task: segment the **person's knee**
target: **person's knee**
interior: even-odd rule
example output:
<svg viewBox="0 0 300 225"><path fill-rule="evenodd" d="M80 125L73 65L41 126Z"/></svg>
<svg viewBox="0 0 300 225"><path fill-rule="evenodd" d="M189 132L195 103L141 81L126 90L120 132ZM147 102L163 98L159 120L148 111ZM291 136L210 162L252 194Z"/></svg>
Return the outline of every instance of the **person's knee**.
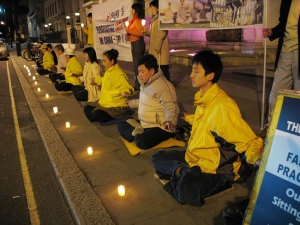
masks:
<svg viewBox="0 0 300 225"><path fill-rule="evenodd" d="M138 148L146 150L147 149L149 149L153 147L150 143L139 139L135 139L135 143Z"/></svg>
<svg viewBox="0 0 300 225"><path fill-rule="evenodd" d="M155 165L159 160L160 162L160 159L163 155L163 151L161 150L156 152L152 155L152 163Z"/></svg>

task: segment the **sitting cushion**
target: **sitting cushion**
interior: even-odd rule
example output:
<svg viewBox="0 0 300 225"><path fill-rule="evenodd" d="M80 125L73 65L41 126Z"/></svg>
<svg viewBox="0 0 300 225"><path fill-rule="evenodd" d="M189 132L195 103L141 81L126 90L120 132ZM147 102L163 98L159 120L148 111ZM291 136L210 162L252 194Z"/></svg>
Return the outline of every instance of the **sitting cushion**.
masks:
<svg viewBox="0 0 300 225"><path fill-rule="evenodd" d="M109 125L117 124L123 122L124 122L129 118L123 118L121 119L115 119L103 122L99 121L96 122L100 123L98 124L102 126Z"/></svg>
<svg viewBox="0 0 300 225"><path fill-rule="evenodd" d="M180 141L173 138L171 138L167 140L162 142L148 150L156 149L160 149L172 147L178 146L176 147L183 147L185 146L185 142L184 141ZM129 142L121 137L120 138L127 148L130 153L130 154L134 156L144 151L148 151L146 150L141 149L136 146L135 142Z"/></svg>

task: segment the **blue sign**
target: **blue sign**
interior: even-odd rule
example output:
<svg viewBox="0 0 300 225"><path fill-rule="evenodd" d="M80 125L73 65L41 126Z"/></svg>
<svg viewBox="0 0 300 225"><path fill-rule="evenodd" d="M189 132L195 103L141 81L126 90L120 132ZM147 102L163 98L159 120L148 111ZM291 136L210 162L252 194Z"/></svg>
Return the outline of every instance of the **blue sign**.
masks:
<svg viewBox="0 0 300 225"><path fill-rule="evenodd" d="M252 215L251 224L256 225L271 225L276 224L285 225L293 225L300 224L300 115L300 99L287 97L284 97L281 110L269 155L267 162L266 168L254 209Z"/></svg>

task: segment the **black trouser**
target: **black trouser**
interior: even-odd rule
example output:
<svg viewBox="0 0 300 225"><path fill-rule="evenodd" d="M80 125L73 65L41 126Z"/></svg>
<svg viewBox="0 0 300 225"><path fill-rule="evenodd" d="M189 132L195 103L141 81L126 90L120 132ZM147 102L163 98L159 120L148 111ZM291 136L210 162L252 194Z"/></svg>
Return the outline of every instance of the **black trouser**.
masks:
<svg viewBox="0 0 300 225"><path fill-rule="evenodd" d="M60 82L56 81L55 84L55 88L59 91L71 91L73 84L64 82L62 81Z"/></svg>
<svg viewBox="0 0 300 225"><path fill-rule="evenodd" d="M49 78L54 84L58 78L60 80L65 80L65 76L61 73L57 74L58 73L50 73L49 76Z"/></svg>
<svg viewBox="0 0 300 225"><path fill-rule="evenodd" d="M174 135L173 134L162 129L158 127L150 128L146 128L142 134L137 134L136 136L132 136L132 132L135 128L130 125L130 124L126 122L122 122L118 124L118 130L120 134L123 138L129 142L131 142L135 141L136 146L142 149L149 149L170 138Z"/></svg>
<svg viewBox="0 0 300 225"><path fill-rule="evenodd" d="M38 74L41 75L45 75L50 73L50 71L45 69L41 67L40 66L37 70Z"/></svg>
<svg viewBox="0 0 300 225"><path fill-rule="evenodd" d="M106 112L94 106L88 105L87 104L84 108L84 112L86 116L90 122L97 121L104 122L115 119L112 117Z"/></svg>
<svg viewBox="0 0 300 225"><path fill-rule="evenodd" d="M145 42L143 38L140 38L140 39L134 42L131 42L131 49L133 61L135 77L135 85L134 87L135 89L139 89L140 85L137 78L138 74L138 62L140 58L144 55L145 51Z"/></svg>
<svg viewBox="0 0 300 225"><path fill-rule="evenodd" d="M161 65L160 68L162 71L164 75L167 79L169 82L170 80L169 65Z"/></svg>
<svg viewBox="0 0 300 225"><path fill-rule="evenodd" d="M88 101L88 92L85 88L84 86L78 85L73 85L72 87L72 91L77 101Z"/></svg>

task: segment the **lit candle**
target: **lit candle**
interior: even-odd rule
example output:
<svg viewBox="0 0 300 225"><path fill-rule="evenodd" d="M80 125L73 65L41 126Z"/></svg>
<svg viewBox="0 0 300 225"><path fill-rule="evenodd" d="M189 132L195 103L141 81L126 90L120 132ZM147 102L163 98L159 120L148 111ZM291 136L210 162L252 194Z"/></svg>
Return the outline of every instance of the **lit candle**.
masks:
<svg viewBox="0 0 300 225"><path fill-rule="evenodd" d="M70 122L66 122L66 128L70 128Z"/></svg>
<svg viewBox="0 0 300 225"><path fill-rule="evenodd" d="M25 68L28 66L24 65L24 69Z"/></svg>
<svg viewBox="0 0 300 225"><path fill-rule="evenodd" d="M49 94L46 94L45 97L48 98L49 98Z"/></svg>
<svg viewBox="0 0 300 225"><path fill-rule="evenodd" d="M125 21L125 24L127 28L129 25L129 21Z"/></svg>
<svg viewBox="0 0 300 225"><path fill-rule="evenodd" d="M31 73L29 71L28 75L31 76Z"/></svg>
<svg viewBox="0 0 300 225"><path fill-rule="evenodd" d="M82 22L81 25L82 29L84 26L84 24Z"/></svg>
<svg viewBox="0 0 300 225"><path fill-rule="evenodd" d="M32 79L35 80L35 76L33 76Z"/></svg>
<svg viewBox="0 0 300 225"><path fill-rule="evenodd" d="M88 147L87 150L88 155L93 155L93 148L92 147Z"/></svg>
<svg viewBox="0 0 300 225"><path fill-rule="evenodd" d="M58 107L53 107L53 112L56 113L58 112Z"/></svg>
<svg viewBox="0 0 300 225"><path fill-rule="evenodd" d="M146 22L146 20L144 19L142 19L142 26L145 26Z"/></svg>
<svg viewBox="0 0 300 225"><path fill-rule="evenodd" d="M118 188L118 192L119 196L125 196L125 186L123 185L119 185Z"/></svg>
<svg viewBox="0 0 300 225"><path fill-rule="evenodd" d="M34 84L37 85L37 81L35 81Z"/></svg>
<svg viewBox="0 0 300 225"><path fill-rule="evenodd" d="M38 89L37 89L39 93L41 90L39 87Z"/></svg>
<svg viewBox="0 0 300 225"><path fill-rule="evenodd" d="M30 69L27 69L28 73L30 72Z"/></svg>

